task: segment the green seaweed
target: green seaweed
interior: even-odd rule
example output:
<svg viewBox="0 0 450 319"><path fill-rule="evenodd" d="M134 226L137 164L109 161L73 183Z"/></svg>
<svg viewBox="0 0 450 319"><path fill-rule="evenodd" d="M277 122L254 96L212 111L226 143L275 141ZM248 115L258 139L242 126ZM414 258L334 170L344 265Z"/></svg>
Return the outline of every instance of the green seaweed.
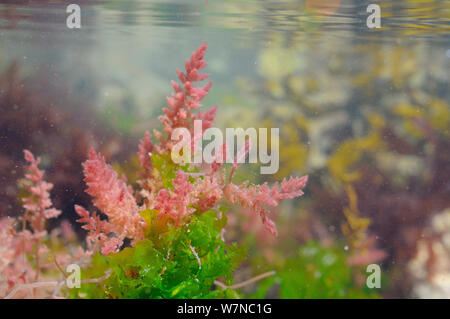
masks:
<svg viewBox="0 0 450 319"><path fill-rule="evenodd" d="M167 231L157 236L150 232L147 239L141 241L133 247L128 247L117 253L104 256L97 254L93 259L92 267L85 270L83 274L86 278L101 277L108 268L112 270L111 275L99 284L85 284L79 289L70 290L70 296L74 298L152 298L223 298L235 296L232 292L221 289L215 289L214 281L219 278L225 278L224 284L228 285L233 282L233 272L245 258L247 254L247 249L234 243L229 245L221 239L220 233L226 223L226 215L218 219L216 211L211 210L200 215L195 215L189 223L181 229L170 226ZM152 211L148 211L143 214L150 218Z"/></svg>

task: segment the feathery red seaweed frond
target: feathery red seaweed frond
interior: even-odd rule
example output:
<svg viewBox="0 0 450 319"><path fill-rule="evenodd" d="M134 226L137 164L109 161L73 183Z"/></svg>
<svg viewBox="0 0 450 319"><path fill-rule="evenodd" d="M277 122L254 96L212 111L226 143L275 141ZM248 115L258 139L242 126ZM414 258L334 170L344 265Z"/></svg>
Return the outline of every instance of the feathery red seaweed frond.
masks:
<svg viewBox="0 0 450 319"><path fill-rule="evenodd" d="M23 185L27 193L23 199L23 206L25 210L25 214L18 218L17 220L6 218L0 220L0 296L4 296L13 290L16 286L38 281L43 267L42 262L49 259L49 249L43 240L49 237L46 228L46 220L60 216L60 211L54 208L49 193L54 185L43 180L44 172L39 169L40 159L35 157L30 151L24 149L24 154L25 160L29 163L25 167L25 178ZM29 296L28 292L19 295L23 297ZM71 260L71 254L66 254L67 259ZM20 230L15 229L20 226Z"/></svg>
<svg viewBox="0 0 450 319"><path fill-rule="evenodd" d="M178 78L182 85L172 80L173 94L167 98L167 107L163 109L163 115L158 118L164 126L162 131L153 130L153 135L158 143L152 144L150 133L146 132L144 138L140 141L138 155L140 166L145 170L144 179L138 183L142 188L139 193L143 199L142 207L138 206L133 196L131 189L127 187L125 181L118 178L118 174L106 163L101 155L91 151L89 158L83 165L88 187L86 192L94 197L94 203L108 218L107 222L96 215L91 215L81 207L75 208L81 217L80 222L85 223L84 228L90 232L88 239L101 245L103 253L118 250L124 238L133 239L132 243L143 237L143 220L139 213L139 209L144 210L148 208L158 211L158 219L168 220L175 226L183 225L195 211L201 213L213 208L223 196L233 203L249 208L261 216L263 224L273 235L277 234L274 222L268 217L269 213L265 208L277 206L280 201L301 196L308 177L294 178L277 183L271 188L266 184L248 186L247 182L238 186L232 183L233 176L240 163L244 161L250 150L249 138L234 159L226 184L223 164L229 157L226 144L216 152L213 163L205 168L210 170L207 174L199 173L199 176L190 181L189 174L180 170L172 181L172 187L164 186L158 172L150 172L153 166L151 155L153 151L165 156L172 148L171 134L175 128L187 128L192 135L191 143L197 143L207 128L211 127L217 110L217 105L205 112L193 113L201 106L200 102L210 91L212 81L198 88L194 83L207 79L209 75L199 73L207 64L204 60L207 44L205 43L191 54L185 65L185 72L177 70ZM195 119L203 120L201 136L193 132Z"/></svg>
<svg viewBox="0 0 450 319"><path fill-rule="evenodd" d="M78 208L77 211L93 233L90 237L91 239L99 236L98 232L105 235L106 230L115 234L115 237L108 237L108 240L103 240L103 252L117 251L122 244L125 238L129 238L134 242L143 238L145 223L143 219L139 214L139 208L132 193L132 189L128 187L124 179L119 179L118 175L110 165L106 164L104 157L91 149L88 160L83 165L85 180L88 187L86 192L93 197L93 202L96 207L108 217L108 227L104 224L100 223L98 217L94 216L90 219L87 218L85 210ZM102 225L101 229L93 227L98 225ZM105 250L105 245L109 248Z"/></svg>
<svg viewBox="0 0 450 319"><path fill-rule="evenodd" d="M260 215L267 230L276 236L277 232L275 224L268 216L265 206L276 207L281 200L290 199L303 195L303 191L302 190L306 185L308 177L306 176L293 178L292 176L289 180L284 179L279 186L276 182L271 189L266 183L262 185L254 185L248 186L248 182L245 182L238 186L231 183L225 186L224 191L226 198L235 204L239 204L252 210Z"/></svg>
<svg viewBox="0 0 450 319"><path fill-rule="evenodd" d="M24 156L29 165L25 167L26 171L26 179L25 188L29 194L23 200L23 206L26 212L21 221L24 228L21 234L23 251L24 254L27 246L31 248L28 243L34 243L34 253L36 264L36 275L35 280L37 280L40 272L40 262L41 256L47 251L47 247L41 243L43 237L47 235L45 227L45 222L47 219L54 218L60 215L60 211L52 207L49 191L53 188L53 184L47 182L43 180L44 172L39 169L40 158L35 158L33 154L28 150L24 150ZM25 229L28 222L31 231Z"/></svg>
<svg viewBox="0 0 450 319"><path fill-rule="evenodd" d="M154 136L161 143L155 146L159 153L163 153L172 148L172 142L170 139L172 132L175 128L188 128L193 134L193 121L197 119L202 121L202 129L203 131L212 126L213 121L216 113L217 105L204 113L200 111L196 114L192 112L201 106L200 101L207 95L212 85L211 81L200 87L195 87L194 82L202 81L208 78L210 74L202 74L198 72L208 65L203 59L207 48L206 42L191 54L191 60L186 60L185 67L185 73L178 69L177 73L182 86L174 81L171 82L174 92L170 97L167 97L167 102L168 108L163 108L163 115L158 118L163 125L163 131L161 132L154 130Z"/></svg>
<svg viewBox="0 0 450 319"><path fill-rule="evenodd" d="M53 184L44 181L43 178L44 173L38 167L40 160L38 157L37 160L30 151L24 149L25 158L29 164L26 168L26 174L25 176L29 183L26 188L30 195L23 200L23 207L30 212L30 221L33 225L35 229L41 231L43 227L42 222L46 219L53 218L59 216L60 212L59 210L52 208L52 203L50 197L49 191L53 188Z"/></svg>
<svg viewBox="0 0 450 319"><path fill-rule="evenodd" d="M159 192L155 202L154 209L159 211L158 219L165 216L169 217L178 227L185 218L195 212L195 208L191 206L196 203L197 199L192 195L192 186L188 179L188 175L180 170L177 174L173 181L173 190L163 189Z"/></svg>
<svg viewBox="0 0 450 319"><path fill-rule="evenodd" d="M146 174L148 174L152 167L152 163L150 154L153 150L154 146L152 142L151 141L151 136L149 132L145 132L145 134L144 138L140 141L139 146L138 157L140 166L145 170Z"/></svg>

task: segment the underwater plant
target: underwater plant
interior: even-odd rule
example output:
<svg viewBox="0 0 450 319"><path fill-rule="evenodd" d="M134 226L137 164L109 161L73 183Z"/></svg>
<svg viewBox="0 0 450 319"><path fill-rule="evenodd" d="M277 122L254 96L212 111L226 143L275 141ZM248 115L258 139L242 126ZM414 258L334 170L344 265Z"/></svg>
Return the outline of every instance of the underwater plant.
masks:
<svg viewBox="0 0 450 319"><path fill-rule="evenodd" d="M0 251L0 295L6 298L21 297L42 297L46 296L43 292L35 291L35 288L53 286L55 295L62 283L55 281L44 281L43 278L53 277L61 268L69 263L83 264L86 258L91 254L84 250L78 245L72 245L71 240L75 237L69 225L63 224L60 230L49 234L46 229L46 222L61 215L61 211L53 207L49 192L53 188L53 184L44 181L44 172L39 169L40 158L36 158L29 150L24 151L25 158L29 165L25 167L26 172L25 177L21 182L24 194L22 200L25 213L19 217L14 219L9 217L0 219L0 237L2 244Z"/></svg>
<svg viewBox="0 0 450 319"><path fill-rule="evenodd" d="M38 162L29 151L25 153L35 175L27 175L27 179L38 184L29 189L38 202L33 205L27 199L24 208L28 211L38 211L39 223L24 217L20 218L24 234L30 232L34 237L35 246L28 249L34 252L35 257L23 254L31 273L36 274L33 278L25 277L19 282L11 282L9 276L4 277L5 272L1 272L0 285L7 285L2 291L7 297L14 297L24 290L31 290L32 297L36 288L55 285L52 295L76 298L190 298L235 297L236 293L232 290L233 271L246 258L246 248L235 243L228 244L223 237L223 230L227 223L226 207L219 204L223 201L246 208L259 215L266 229L273 235L277 235L276 224L271 220L269 208L278 206L279 202L301 196L308 180L307 176L284 179L270 187L265 183L261 185L251 185L247 182L235 185L233 178L240 159L249 153L249 141L236 156L228 172L223 160L228 147L224 144L222 150L216 152L214 163L196 166L188 164L178 165L171 160L170 152L174 142L170 138L174 128L185 127L192 132L194 120L201 119L203 133L213 122L217 106L203 113L196 110L201 106L200 102L209 92L212 82L199 87L193 84L204 80L210 75L198 73L208 64L203 60L208 45L204 43L192 55L185 65L185 73L177 69L178 77L182 85L172 81L174 92L167 100L168 107L163 109L163 114L159 119L163 126L163 131L153 130L154 142L149 131L140 142L138 156L141 169L141 178L138 182L139 190L135 190L127 184L126 176L117 173L101 154L91 149L88 159L83 163L84 180L87 186L86 192L93 198L93 204L100 212L90 212L81 206L74 206L79 217L78 221L88 233L86 239L86 250L80 249L72 259L73 263L83 264L81 287L67 290L63 280L39 283L41 270L40 261L41 239L46 236L42 219L55 217L58 211L50 208L49 192L51 185L42 181L42 172L37 168ZM17 270L13 274L18 275L23 267L17 263L22 251L17 249L20 238L12 221L2 219L0 234L7 244L0 252L4 261L3 267ZM54 257L54 265L64 277L68 276ZM89 265L84 265L84 258L93 256Z"/></svg>
<svg viewBox="0 0 450 319"><path fill-rule="evenodd" d="M348 266L346 251L336 244L328 245L314 241L310 241L296 249L296 254L286 259L285 264L277 270L275 275L267 278L259 282L257 290L249 296L252 298L263 298L304 299L312 298L333 299L356 299L381 298L376 292L364 286L360 287L354 283L353 269Z"/></svg>

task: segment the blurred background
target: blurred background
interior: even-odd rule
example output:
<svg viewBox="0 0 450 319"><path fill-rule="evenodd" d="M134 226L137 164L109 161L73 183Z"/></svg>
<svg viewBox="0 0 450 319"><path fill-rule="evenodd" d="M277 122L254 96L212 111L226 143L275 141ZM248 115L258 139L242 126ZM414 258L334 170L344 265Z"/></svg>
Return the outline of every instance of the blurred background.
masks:
<svg viewBox="0 0 450 319"><path fill-rule="evenodd" d="M110 0L34 0L0 0L0 217L21 214L17 182L23 175L23 149L27 148L41 157L49 181L55 184L52 194L56 208L64 210L56 225L63 220L72 221L82 239L83 234L75 221L74 203L89 207L90 199L84 193L81 167L90 146L100 150L116 168L134 182L138 141L145 131L161 127L157 119L171 89L170 82L191 52L206 40L209 44L206 59L214 84L203 104L207 107L219 104L215 127L280 127L280 168L276 175L260 175L258 165L243 165L237 178L257 183L274 182L290 175L310 175L305 197L282 204L274 213L280 236L275 239L263 229L258 216L232 207L225 239L249 246L249 257L236 274L236 283L266 271L277 270L276 275L242 289L243 296L258 298L348 298L352 297L419 298L450 298L450 93L448 79L450 67L450 1L440 0L288 0L274 1L252 0ZM382 274L381 289L369 289L366 285L366 266L373 263L380 265ZM68 29L66 7L70 2L81 6L81 29ZM370 2L381 6L381 29L369 29L366 24Z"/></svg>

